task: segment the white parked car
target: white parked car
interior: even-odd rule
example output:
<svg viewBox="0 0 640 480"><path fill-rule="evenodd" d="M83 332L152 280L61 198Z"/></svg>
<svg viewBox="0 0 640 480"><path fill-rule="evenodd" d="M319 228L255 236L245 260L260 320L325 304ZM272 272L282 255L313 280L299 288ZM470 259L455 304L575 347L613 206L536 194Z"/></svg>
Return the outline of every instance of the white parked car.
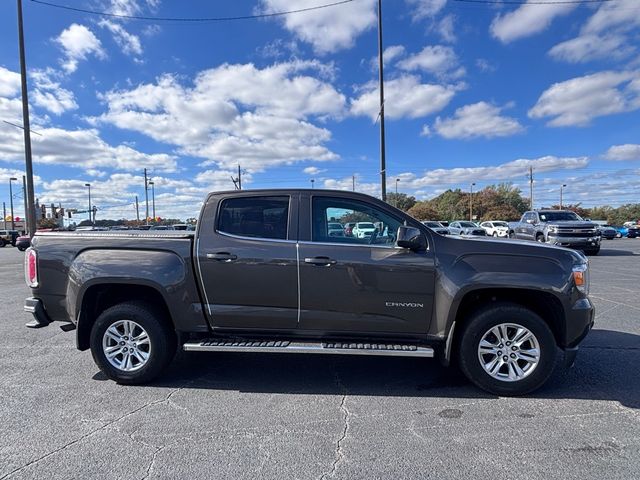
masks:
<svg viewBox="0 0 640 480"><path fill-rule="evenodd" d="M370 222L357 222L352 230L352 235L357 238L366 238L371 236L376 229L375 225Z"/></svg>
<svg viewBox="0 0 640 480"><path fill-rule="evenodd" d="M508 237L509 227L508 223L503 221L485 221L479 225L486 231L487 235L495 237Z"/></svg>

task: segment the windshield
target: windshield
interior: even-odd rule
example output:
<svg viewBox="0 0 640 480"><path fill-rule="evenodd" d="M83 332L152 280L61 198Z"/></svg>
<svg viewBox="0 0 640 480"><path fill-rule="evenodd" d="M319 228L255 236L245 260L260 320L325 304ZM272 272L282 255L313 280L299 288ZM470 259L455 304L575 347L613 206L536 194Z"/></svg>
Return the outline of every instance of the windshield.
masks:
<svg viewBox="0 0 640 480"><path fill-rule="evenodd" d="M341 229L343 228L341 224L337 223L329 223L328 226L329 228L334 229Z"/></svg>
<svg viewBox="0 0 640 480"><path fill-rule="evenodd" d="M505 222L497 221L499 222L493 222L494 227L508 227L508 224Z"/></svg>
<svg viewBox="0 0 640 480"><path fill-rule="evenodd" d="M371 223L362 222L357 224L358 228L364 228L371 229L375 229L375 226Z"/></svg>
<svg viewBox="0 0 640 480"><path fill-rule="evenodd" d="M568 211L559 211L555 212L540 212L540 219L545 222L562 221L582 221L581 217L579 217L576 213Z"/></svg>
<svg viewBox="0 0 640 480"><path fill-rule="evenodd" d="M474 228L477 226L474 223L470 222L460 222L460 226L463 227L470 228Z"/></svg>

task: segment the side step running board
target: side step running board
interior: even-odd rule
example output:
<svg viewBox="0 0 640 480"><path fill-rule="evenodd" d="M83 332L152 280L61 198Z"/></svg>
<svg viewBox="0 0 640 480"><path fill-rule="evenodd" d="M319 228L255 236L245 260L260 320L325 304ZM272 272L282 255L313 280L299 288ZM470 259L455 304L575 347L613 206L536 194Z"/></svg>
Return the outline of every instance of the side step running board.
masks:
<svg viewBox="0 0 640 480"><path fill-rule="evenodd" d="M291 353L339 354L350 355L402 356L407 357L434 357L434 352L432 348L413 345L399 344L323 342L259 341L242 341L210 339L199 342L185 343L182 348L186 351L231 352Z"/></svg>

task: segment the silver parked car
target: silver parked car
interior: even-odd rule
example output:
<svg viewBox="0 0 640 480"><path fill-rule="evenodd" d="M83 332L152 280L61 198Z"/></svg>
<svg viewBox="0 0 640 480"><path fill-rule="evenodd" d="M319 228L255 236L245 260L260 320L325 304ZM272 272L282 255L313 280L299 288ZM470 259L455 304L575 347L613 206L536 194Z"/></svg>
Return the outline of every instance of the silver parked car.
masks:
<svg viewBox="0 0 640 480"><path fill-rule="evenodd" d="M456 235L486 236L485 230L474 223L469 221L453 221L455 222L450 222L448 227L451 235Z"/></svg>
<svg viewBox="0 0 640 480"><path fill-rule="evenodd" d="M442 225L440 222L436 221L422 221L421 223L429 228L435 232L442 235L447 235L450 233L448 228Z"/></svg>

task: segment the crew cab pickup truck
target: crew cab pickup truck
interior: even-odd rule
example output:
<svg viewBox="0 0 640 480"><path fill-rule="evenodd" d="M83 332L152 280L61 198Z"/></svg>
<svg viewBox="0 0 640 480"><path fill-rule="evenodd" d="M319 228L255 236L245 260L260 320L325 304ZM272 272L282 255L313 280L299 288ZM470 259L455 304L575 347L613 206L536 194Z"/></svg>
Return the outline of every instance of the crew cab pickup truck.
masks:
<svg viewBox="0 0 640 480"><path fill-rule="evenodd" d="M555 210L526 211L519 222L511 225L510 236L514 238L534 241L583 250L586 255L598 255L600 248L601 236L597 224L589 221L585 221L575 213L571 211Z"/></svg>
<svg viewBox="0 0 640 480"><path fill-rule="evenodd" d="M61 321L63 330L75 330L77 349L91 351L96 364L109 378L126 385L151 381L169 365L177 348L189 351L294 353L437 357L445 364L456 363L474 384L497 395L525 394L541 386L551 374L562 349L571 364L578 346L593 325L594 309L588 297L589 282L587 258L580 252L532 243L458 238L438 235L412 217L379 200L363 194L322 190L252 190L212 193L205 199L196 232L65 232L37 234L25 256L25 275L33 293L24 306L35 318L26 326L40 327ZM364 237L331 235L329 223L371 222L376 230Z"/></svg>

